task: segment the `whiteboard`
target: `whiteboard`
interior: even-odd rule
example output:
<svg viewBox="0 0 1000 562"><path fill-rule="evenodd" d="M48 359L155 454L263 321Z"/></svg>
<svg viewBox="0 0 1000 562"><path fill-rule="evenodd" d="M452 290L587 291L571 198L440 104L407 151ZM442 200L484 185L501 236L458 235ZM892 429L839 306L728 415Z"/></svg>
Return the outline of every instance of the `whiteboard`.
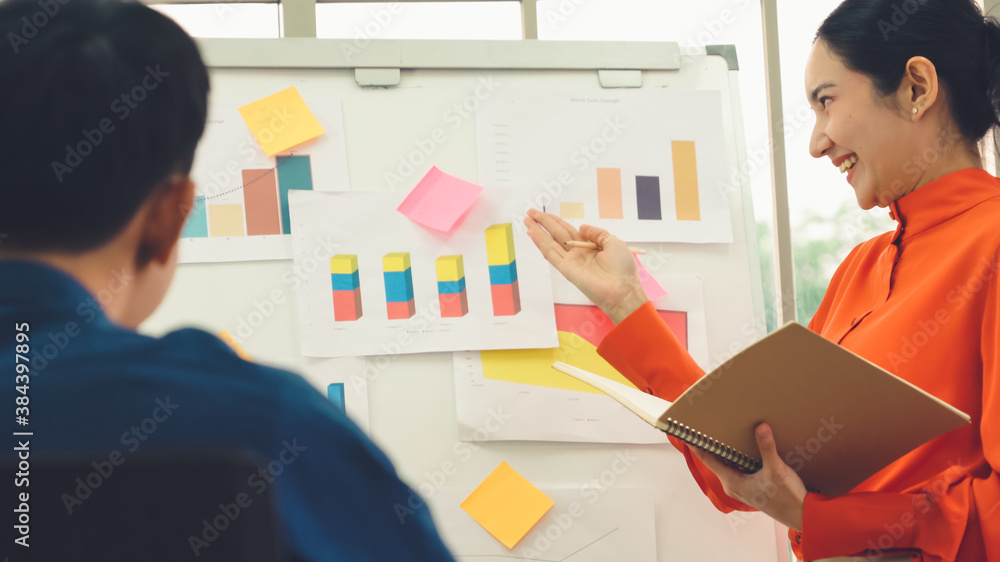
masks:
<svg viewBox="0 0 1000 562"><path fill-rule="evenodd" d="M763 300L757 254L756 230L745 168L745 148L736 72L725 57L696 52L680 53L675 43L625 43L372 41L359 51L343 48L356 42L315 39L246 40L214 39L199 43L212 72L212 96L259 98L292 85L307 85L342 100L351 190L388 190L386 172L400 173L400 156L434 145L426 159L406 175L410 182L396 189L408 189L433 165L473 182L477 177L475 118L456 118L457 107L476 109L476 96L490 80L530 87L594 88L609 85L720 91L729 183L719 187L729 199L734 241L730 244L646 244L650 257L672 273L697 275L703 284L711 368L717 365L764 334ZM690 477L682 456L669 445L613 445L524 442L463 443L457 439L451 353L369 357L366 367L371 435L394 462L402 478L428 498L444 487L471 490L504 460L538 487L593 491L595 486L648 489L654 502L657 560L775 561L786 543L769 518L759 514L719 514ZM214 333L227 329L254 359L304 373L309 364L299 353L295 299L296 273L291 260L181 265L162 306L141 328L154 336L184 326L200 327ZM325 393L327 381L312 365L306 377Z"/></svg>

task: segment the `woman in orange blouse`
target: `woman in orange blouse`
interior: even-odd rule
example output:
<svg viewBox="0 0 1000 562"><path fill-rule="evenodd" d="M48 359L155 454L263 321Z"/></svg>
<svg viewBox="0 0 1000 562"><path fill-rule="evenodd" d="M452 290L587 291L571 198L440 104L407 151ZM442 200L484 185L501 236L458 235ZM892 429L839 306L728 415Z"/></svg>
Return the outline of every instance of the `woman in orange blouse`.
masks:
<svg viewBox="0 0 1000 562"><path fill-rule="evenodd" d="M971 415L972 424L928 442L883 469L848 494L835 498L807 492L797 474L776 453L774 436L765 422L755 429L764 468L751 476L736 471L712 457L671 438L672 444L682 452L696 481L716 507L724 511L757 509L788 526L794 550L805 561L850 555L871 561L893 556L925 561L1000 562L1000 260L1000 181L984 171L977 143L996 124L1000 100L1000 25L985 18L972 0L846 0L821 25L805 72L806 93L817 117L809 149L813 158L827 157L844 172L861 208L887 207L898 228L858 245L839 267L809 328L883 367ZM600 229L584 225L579 231L557 217L532 210L525 222L533 241L552 264L608 314L617 326L598 348L602 356L639 387L671 401L703 374L648 303L626 244ZM588 240L598 243L600 250L565 249L567 240Z"/></svg>

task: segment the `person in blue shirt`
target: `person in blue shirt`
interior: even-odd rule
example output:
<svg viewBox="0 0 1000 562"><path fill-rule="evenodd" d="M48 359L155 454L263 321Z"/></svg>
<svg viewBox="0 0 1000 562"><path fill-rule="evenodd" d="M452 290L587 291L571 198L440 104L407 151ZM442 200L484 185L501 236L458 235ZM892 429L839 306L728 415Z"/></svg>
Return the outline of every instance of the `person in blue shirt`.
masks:
<svg viewBox="0 0 1000 562"><path fill-rule="evenodd" d="M244 361L213 335L188 328L157 339L137 334L135 328L159 306L175 270L178 239L195 194L188 174L205 124L209 78L194 41L170 19L138 3L115 0L7 0L0 5L0 149L0 360L4 401L11 417L13 432L31 430L31 454L77 451L94 452L94 462L126 461L139 452L191 448L233 448L252 451L268 462L268 470L248 479L248 493L273 486L281 516L281 532L293 558L303 560L452 561L426 509L398 477L386 456L333 404L296 374ZM28 351L30 375L17 377L15 352ZM69 489L66 508L71 510L86 492ZM16 462L16 451L4 445L6 462ZM192 542L193 554L212 545ZM2 550L16 556L16 545L4 544ZM192 515L196 532L204 514ZM109 529L108 549L113 552L114 532ZM14 385L29 385L30 391L22 394Z"/></svg>

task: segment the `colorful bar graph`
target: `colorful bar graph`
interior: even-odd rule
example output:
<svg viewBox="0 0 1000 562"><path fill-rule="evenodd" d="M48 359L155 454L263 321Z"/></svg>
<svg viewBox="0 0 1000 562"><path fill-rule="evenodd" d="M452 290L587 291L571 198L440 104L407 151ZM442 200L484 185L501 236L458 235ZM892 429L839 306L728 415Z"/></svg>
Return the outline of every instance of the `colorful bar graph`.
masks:
<svg viewBox="0 0 1000 562"><path fill-rule="evenodd" d="M675 204L677 220L700 221L700 203L698 185L697 165L695 145L695 141L672 141L672 153L674 176Z"/></svg>
<svg viewBox="0 0 1000 562"><path fill-rule="evenodd" d="M307 154L297 156L277 156L277 172L281 210L282 232L286 234L291 234L290 216L288 194L289 190L313 190L310 158Z"/></svg>
<svg viewBox="0 0 1000 562"><path fill-rule="evenodd" d="M560 202L560 208L559 213L562 218L584 218L584 204L575 202Z"/></svg>
<svg viewBox="0 0 1000 562"><path fill-rule="evenodd" d="M661 203L661 197L659 177L647 176L636 176L636 190L638 219L643 220L662 220Z"/></svg>
<svg viewBox="0 0 1000 562"><path fill-rule="evenodd" d="M250 169L242 171L244 201L246 208L247 235L251 236L260 235L276 235L282 233L281 229L275 171L274 169Z"/></svg>
<svg viewBox="0 0 1000 562"><path fill-rule="evenodd" d="M384 277L388 320L398 320L410 318L415 315L415 305L410 257L410 253L388 253L383 258L383 273Z"/></svg>
<svg viewBox="0 0 1000 562"><path fill-rule="evenodd" d="M362 308L358 260L357 255L340 254L333 257L330 261L335 317L335 321L357 321L362 315Z"/></svg>
<svg viewBox="0 0 1000 562"><path fill-rule="evenodd" d="M196 196L194 204L189 214L181 234L181 238L201 238L208 237L208 221L205 196Z"/></svg>
<svg viewBox="0 0 1000 562"><path fill-rule="evenodd" d="M517 277L516 260L513 238L513 231L511 223L493 225L487 228L485 232L494 316L507 316L516 315L521 309Z"/></svg>
<svg viewBox="0 0 1000 562"><path fill-rule="evenodd" d="M462 255L453 255L439 257L435 262L438 286L440 308L442 318L464 317L468 312L468 301L463 259Z"/></svg>
<svg viewBox="0 0 1000 562"><path fill-rule="evenodd" d="M598 209L599 217L603 219L623 219L623 214L622 192L621 181L621 170L617 168L597 168L598 202Z"/></svg>
<svg viewBox="0 0 1000 562"><path fill-rule="evenodd" d="M346 412L346 398L344 390L344 383L333 383L328 385L328 399Z"/></svg>
<svg viewBox="0 0 1000 562"><path fill-rule="evenodd" d="M244 222L243 205L238 204L207 205L210 233L212 237L237 237L245 235Z"/></svg>

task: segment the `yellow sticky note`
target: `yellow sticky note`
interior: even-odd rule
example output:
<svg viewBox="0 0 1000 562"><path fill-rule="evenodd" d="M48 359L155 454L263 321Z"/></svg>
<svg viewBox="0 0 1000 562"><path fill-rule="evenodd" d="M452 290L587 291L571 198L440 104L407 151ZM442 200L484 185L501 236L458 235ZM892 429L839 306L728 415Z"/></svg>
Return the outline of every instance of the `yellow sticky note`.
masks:
<svg viewBox="0 0 1000 562"><path fill-rule="evenodd" d="M294 86L281 91L239 108L239 111L248 127L267 155L271 156L317 137L325 132Z"/></svg>
<svg viewBox="0 0 1000 562"><path fill-rule="evenodd" d="M506 462L502 462L462 503L461 507L491 534L508 548L513 548L545 514L555 504L552 500L510 467Z"/></svg>
<svg viewBox="0 0 1000 562"><path fill-rule="evenodd" d="M236 352L238 356L247 361L253 361L245 351L225 329L217 335L221 340L227 344Z"/></svg>

